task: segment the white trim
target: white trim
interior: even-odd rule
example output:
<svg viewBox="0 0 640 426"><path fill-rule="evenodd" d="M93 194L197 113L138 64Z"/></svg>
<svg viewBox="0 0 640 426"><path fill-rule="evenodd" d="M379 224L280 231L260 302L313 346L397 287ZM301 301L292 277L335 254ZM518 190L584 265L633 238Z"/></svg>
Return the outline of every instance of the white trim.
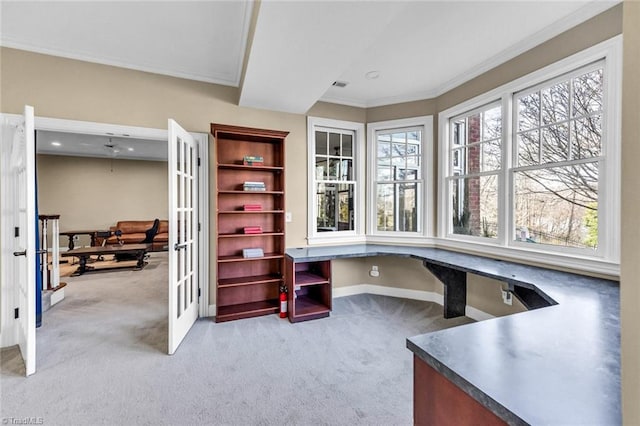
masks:
<svg viewBox="0 0 640 426"><path fill-rule="evenodd" d="M384 237L393 237L397 241L421 237L431 237L433 220L432 215L432 203L434 199L433 182L433 173L435 164L433 156L433 115L368 123L367 128L367 201L366 205L367 213L367 236ZM377 151L376 146L376 132L384 130L411 128L409 127L422 127L422 155L421 162L422 188L421 201L417 207L421 217L420 232L393 232L377 231L376 226L377 220L375 184L376 158Z"/></svg>
<svg viewBox="0 0 640 426"><path fill-rule="evenodd" d="M35 121L36 129L38 130L96 135L104 136L110 133L112 134L107 136L122 136L140 139L155 140L168 142L168 133L167 129L161 129L121 125L84 121L42 117L36 117Z"/></svg>
<svg viewBox="0 0 640 426"><path fill-rule="evenodd" d="M308 116L307 121L307 187L308 193L307 240L310 245L317 244L332 244L344 242L364 242L365 218L365 164L366 160L365 139L365 127L364 123L337 120ZM315 130L319 127L351 131L355 133L353 143L354 154L353 158L355 171L354 175L355 187L354 200L355 208L355 229L351 231L341 231L325 233L317 233L316 228L316 221L317 215L315 197Z"/></svg>
<svg viewBox="0 0 640 426"><path fill-rule="evenodd" d="M526 258L528 261L610 275L619 275L619 248L620 222L617 216L620 210L620 120L621 56L622 36L617 36L585 50L448 109L439 113L438 222L438 247L469 251L477 251L508 258ZM603 208L599 210L601 227L599 231L600 243L597 253L585 250L548 246L543 248L513 241L513 214L511 206L513 195L513 157L510 150L512 143L512 96L516 93L605 58L605 90L613 91L606 96L606 121L603 125L604 151L603 171L600 178L601 197L600 204L610 207L611 218ZM449 123L451 118L491 103L502 98L503 114L503 184L501 206L500 238L491 242L487 239L449 234L448 217L450 195L447 177L449 173L448 148L450 133Z"/></svg>
<svg viewBox="0 0 640 426"><path fill-rule="evenodd" d="M199 248L199 274L198 281L200 290L199 309L199 317L208 317L210 312L208 304L210 291L209 280L209 270L210 266L209 249L209 153L209 135L204 133L191 133L198 146L198 157L200 161L199 174L199 201L198 210L200 228L198 250Z"/></svg>
<svg viewBox="0 0 640 426"><path fill-rule="evenodd" d="M201 291L200 302L205 301L207 303L199 303L199 316L207 318L210 312L208 303L210 291L209 284L209 192L209 146L208 133L190 133L198 143L201 162L199 178L199 195L200 199L199 212L201 227L199 238L199 261L200 267L199 280ZM168 144L168 130L142 127L73 120L42 117L35 117L35 124L36 130L40 130L99 135L104 135L108 132L117 136L125 134L133 138L152 140Z"/></svg>
<svg viewBox="0 0 640 426"><path fill-rule="evenodd" d="M363 294L369 294L431 302L444 306L444 299L442 294L428 291L407 289L369 284L358 284L349 286L332 288L333 298L337 298ZM494 318L494 316L473 307L467 305L465 309L465 316L477 321L481 321Z"/></svg>

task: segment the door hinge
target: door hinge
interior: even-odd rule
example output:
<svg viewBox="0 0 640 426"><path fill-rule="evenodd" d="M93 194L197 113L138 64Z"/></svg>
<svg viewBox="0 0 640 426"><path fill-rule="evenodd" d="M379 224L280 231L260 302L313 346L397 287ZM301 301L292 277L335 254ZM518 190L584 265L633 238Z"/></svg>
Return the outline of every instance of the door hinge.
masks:
<svg viewBox="0 0 640 426"><path fill-rule="evenodd" d="M19 308L15 308L14 311L14 319L18 319L19 317Z"/></svg>
<svg viewBox="0 0 640 426"><path fill-rule="evenodd" d="M201 159L199 156L197 159L197 165L200 166L201 166Z"/></svg>
<svg viewBox="0 0 640 426"><path fill-rule="evenodd" d="M15 227L14 230L14 237L16 237L16 238L20 236L20 229L19 227Z"/></svg>
<svg viewBox="0 0 640 426"><path fill-rule="evenodd" d="M198 297L201 297L201 289L202 288L198 287Z"/></svg>
<svg viewBox="0 0 640 426"><path fill-rule="evenodd" d="M198 231L201 231L201 223L198 223Z"/></svg>

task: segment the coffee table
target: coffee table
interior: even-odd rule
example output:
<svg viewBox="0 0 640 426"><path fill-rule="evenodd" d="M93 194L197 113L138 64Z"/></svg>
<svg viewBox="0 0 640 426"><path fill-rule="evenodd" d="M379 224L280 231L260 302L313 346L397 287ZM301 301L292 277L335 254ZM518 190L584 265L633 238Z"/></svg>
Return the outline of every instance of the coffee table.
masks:
<svg viewBox="0 0 640 426"><path fill-rule="evenodd" d="M61 257L77 257L79 260L79 268L72 274L75 276L81 275L90 270L95 269L87 264L87 260L92 256L96 255L98 256L110 254L133 254L137 260L137 264L133 267L135 271L143 269L147 264L144 260L145 255L151 248L152 244L127 244L123 245L111 245L91 247L87 247L74 249L61 253ZM112 269L119 269L123 267L116 267ZM111 268L103 268L106 270Z"/></svg>
<svg viewBox="0 0 640 426"><path fill-rule="evenodd" d="M69 250L74 249L74 243L73 239L75 235L86 235L90 236L91 241L90 243L91 247L96 245L96 233L103 233L110 231L90 230L71 230L67 231L59 232L59 235L68 237L68 246Z"/></svg>

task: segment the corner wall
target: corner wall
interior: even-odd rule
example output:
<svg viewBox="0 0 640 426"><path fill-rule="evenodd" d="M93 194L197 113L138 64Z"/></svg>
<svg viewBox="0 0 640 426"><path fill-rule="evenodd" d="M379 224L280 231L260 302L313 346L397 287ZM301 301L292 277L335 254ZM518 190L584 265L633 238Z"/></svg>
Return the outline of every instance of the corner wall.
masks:
<svg viewBox="0 0 640 426"><path fill-rule="evenodd" d="M622 224L621 259L621 315L622 399L623 425L640 425L640 349L640 323L639 319L640 295L640 227L638 223L638 213L640 209L640 180L638 176L638 161L640 157L640 79L640 2L626 0L624 4L624 23L622 124Z"/></svg>

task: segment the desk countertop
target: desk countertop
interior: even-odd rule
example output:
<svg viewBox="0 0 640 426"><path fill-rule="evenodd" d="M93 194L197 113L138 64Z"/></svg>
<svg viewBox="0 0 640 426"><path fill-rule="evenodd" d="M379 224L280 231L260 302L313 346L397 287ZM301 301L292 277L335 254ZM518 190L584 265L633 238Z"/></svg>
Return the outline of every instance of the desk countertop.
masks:
<svg viewBox="0 0 640 426"><path fill-rule="evenodd" d="M358 244L347 246L313 247L286 250L287 255L297 262L342 258L392 255L420 259L532 289L545 298L552 306L408 338L407 347L417 356L504 420L512 424L621 424L619 286L617 282L433 248Z"/></svg>

